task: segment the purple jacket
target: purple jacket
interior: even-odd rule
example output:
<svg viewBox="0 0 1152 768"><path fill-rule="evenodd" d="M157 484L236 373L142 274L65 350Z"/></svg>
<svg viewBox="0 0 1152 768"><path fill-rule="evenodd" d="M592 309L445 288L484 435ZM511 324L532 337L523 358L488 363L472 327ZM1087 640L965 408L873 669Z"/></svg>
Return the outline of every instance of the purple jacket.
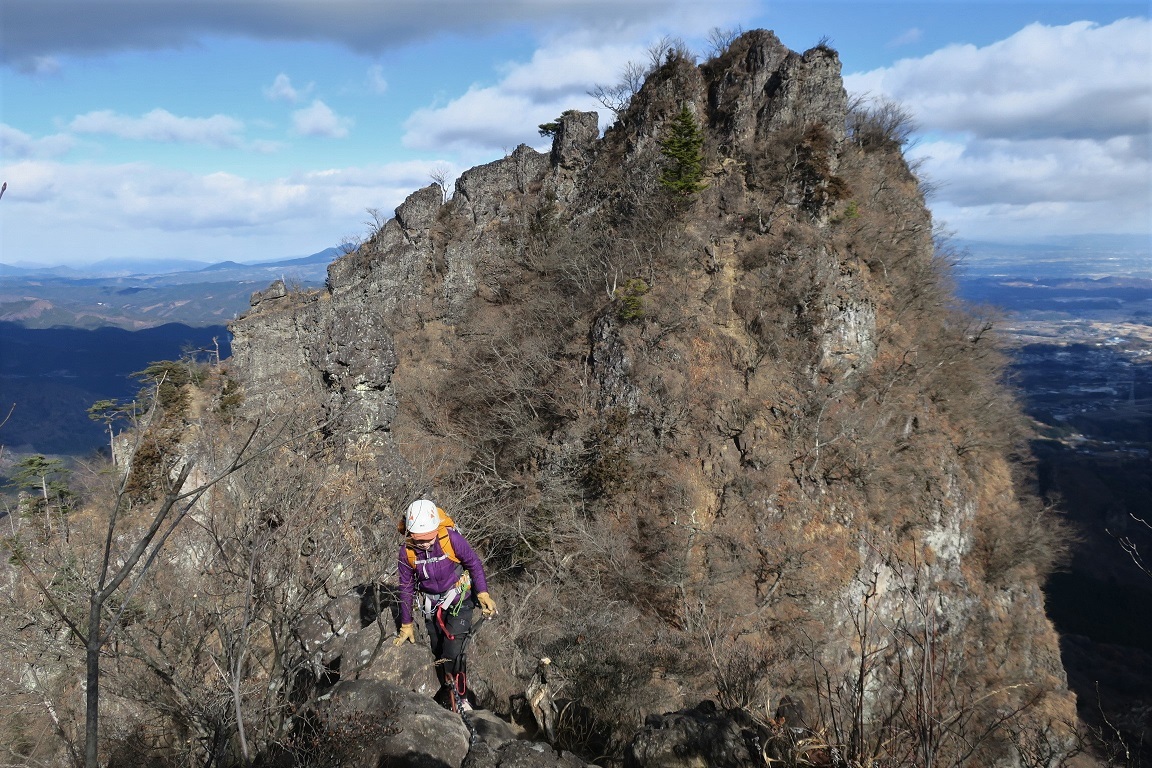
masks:
<svg viewBox="0 0 1152 768"><path fill-rule="evenodd" d="M448 535L454 551L461 563L456 563L445 554L438 537L427 551L416 548L416 567L409 565L406 546L402 544L398 556L398 565L400 600L400 617L402 625L413 621L413 602L416 591L437 594L447 592L455 585L460 575L459 570L460 566L467 570L471 578L473 594L488 591L483 566L479 557L463 536L454 529L449 529Z"/></svg>

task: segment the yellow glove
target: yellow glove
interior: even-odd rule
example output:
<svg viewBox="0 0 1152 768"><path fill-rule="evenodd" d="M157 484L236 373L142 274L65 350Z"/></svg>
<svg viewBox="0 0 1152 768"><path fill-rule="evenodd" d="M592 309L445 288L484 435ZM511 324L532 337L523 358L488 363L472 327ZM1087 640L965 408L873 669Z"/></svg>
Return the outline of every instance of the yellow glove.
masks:
<svg viewBox="0 0 1152 768"><path fill-rule="evenodd" d="M476 596L481 607L481 611L484 617L491 617L497 613L495 602L491 598L488 592L479 592Z"/></svg>
<svg viewBox="0 0 1152 768"><path fill-rule="evenodd" d="M414 628L413 623L406 623L401 625L397 636L394 641L394 646L401 646L406 640L411 643L415 643Z"/></svg>

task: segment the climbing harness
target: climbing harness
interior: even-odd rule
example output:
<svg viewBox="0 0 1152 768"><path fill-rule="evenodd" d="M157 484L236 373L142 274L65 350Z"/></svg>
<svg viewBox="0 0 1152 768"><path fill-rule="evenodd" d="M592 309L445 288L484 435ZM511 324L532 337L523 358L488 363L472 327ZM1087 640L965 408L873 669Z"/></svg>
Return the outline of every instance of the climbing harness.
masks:
<svg viewBox="0 0 1152 768"><path fill-rule="evenodd" d="M445 629L442 617L442 612L446 611L452 616L458 615L461 607L470 594L472 584L470 575L467 571L463 571L451 589L442 593L419 592L419 601L422 613L427 618L437 617L437 622L441 629Z"/></svg>

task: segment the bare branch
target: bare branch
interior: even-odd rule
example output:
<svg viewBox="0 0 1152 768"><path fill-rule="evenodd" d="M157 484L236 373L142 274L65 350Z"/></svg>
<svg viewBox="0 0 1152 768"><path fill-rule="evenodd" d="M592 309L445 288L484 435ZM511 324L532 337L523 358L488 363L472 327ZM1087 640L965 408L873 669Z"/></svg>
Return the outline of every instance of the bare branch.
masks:
<svg viewBox="0 0 1152 768"><path fill-rule="evenodd" d="M724 54L731 46L743 33L743 28L740 26L729 28L712 27L707 36L709 58L717 58Z"/></svg>

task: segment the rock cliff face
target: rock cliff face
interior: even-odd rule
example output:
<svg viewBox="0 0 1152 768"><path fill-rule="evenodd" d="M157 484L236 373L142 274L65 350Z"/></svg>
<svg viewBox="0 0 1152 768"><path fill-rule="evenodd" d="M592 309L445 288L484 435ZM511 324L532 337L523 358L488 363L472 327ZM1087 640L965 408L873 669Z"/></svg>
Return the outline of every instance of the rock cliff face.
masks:
<svg viewBox="0 0 1152 768"><path fill-rule="evenodd" d="M477 686L492 709L512 710L540 656L549 656L570 705L553 738L571 749L617 749L646 715L692 706L707 697L754 714L768 712L785 693L806 704L810 727L850 756L949 764L1020 764L1043 742L1059 754L1073 709L1038 586L1049 555L1038 542L1046 521L1017 500L1012 486L1018 412L999 382L999 361L986 325L954 305L920 188L880 115L848 108L836 53L823 45L798 55L765 31L754 31L702 66L674 54L654 72L601 139L595 113L564 113L550 155L525 147L461 175L449 200L436 184L413 193L367 244L331 265L326 291L294 295L277 286L253 297L251 312L233 324L233 374L243 380L248 409L305 406L326 428L337 461L356 463L394 511L416 493L433 494L485 553L505 619L472 663ZM703 138L704 190L674 195L659 180L672 158L661 147L672 120L687 105ZM391 525L365 511L364 525Z"/></svg>

